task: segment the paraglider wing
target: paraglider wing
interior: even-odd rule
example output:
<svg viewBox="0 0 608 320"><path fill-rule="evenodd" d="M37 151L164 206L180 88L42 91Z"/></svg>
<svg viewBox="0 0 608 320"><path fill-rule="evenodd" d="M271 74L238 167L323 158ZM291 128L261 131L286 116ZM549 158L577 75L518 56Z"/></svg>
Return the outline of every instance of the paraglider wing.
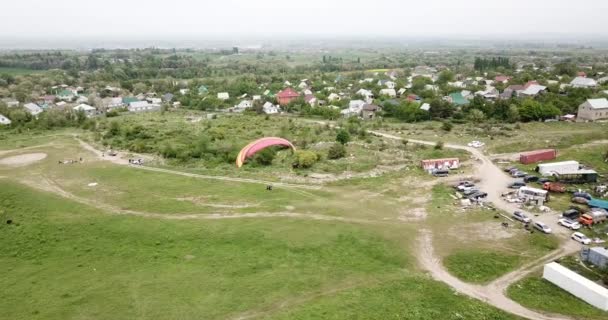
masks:
<svg viewBox="0 0 608 320"><path fill-rule="evenodd" d="M236 160L236 165L240 168L244 164L245 160L253 156L258 152L266 148L273 146L281 146L288 147L295 151L295 148L292 143L285 139L276 137L268 137L266 138L262 138L252 142L242 149L239 153Z"/></svg>

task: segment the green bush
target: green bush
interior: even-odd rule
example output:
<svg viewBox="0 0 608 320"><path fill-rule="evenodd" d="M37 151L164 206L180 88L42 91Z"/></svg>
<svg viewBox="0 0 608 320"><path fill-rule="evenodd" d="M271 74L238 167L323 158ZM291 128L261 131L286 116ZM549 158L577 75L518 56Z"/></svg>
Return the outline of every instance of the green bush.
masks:
<svg viewBox="0 0 608 320"><path fill-rule="evenodd" d="M328 155L327 158L330 159L338 159L342 158L346 156L346 150L345 146L339 143L336 143L332 145L328 151Z"/></svg>
<svg viewBox="0 0 608 320"><path fill-rule="evenodd" d="M298 150L295 155L295 158L294 167L299 168L309 168L313 166L319 159L319 156L314 152L307 150Z"/></svg>

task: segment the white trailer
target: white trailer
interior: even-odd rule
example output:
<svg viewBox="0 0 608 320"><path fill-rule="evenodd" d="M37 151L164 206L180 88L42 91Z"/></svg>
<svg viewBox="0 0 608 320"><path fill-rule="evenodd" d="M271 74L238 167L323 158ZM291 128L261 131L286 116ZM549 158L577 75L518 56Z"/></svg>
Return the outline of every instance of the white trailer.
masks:
<svg viewBox="0 0 608 320"><path fill-rule="evenodd" d="M548 197L548 191L540 189L525 186L518 189L517 196L525 202L523 203L533 203L539 206L543 205L547 201Z"/></svg>
<svg viewBox="0 0 608 320"><path fill-rule="evenodd" d="M601 310L608 311L608 289L607 289L584 277L564 267L557 263L553 262L544 266L543 277L545 279L573 295ZM546 292L549 297L551 292Z"/></svg>
<svg viewBox="0 0 608 320"><path fill-rule="evenodd" d="M579 162L575 161L562 161L564 162L559 162L547 163L539 164L535 170L544 176L550 176L557 173L557 174L569 172L578 172L580 166Z"/></svg>

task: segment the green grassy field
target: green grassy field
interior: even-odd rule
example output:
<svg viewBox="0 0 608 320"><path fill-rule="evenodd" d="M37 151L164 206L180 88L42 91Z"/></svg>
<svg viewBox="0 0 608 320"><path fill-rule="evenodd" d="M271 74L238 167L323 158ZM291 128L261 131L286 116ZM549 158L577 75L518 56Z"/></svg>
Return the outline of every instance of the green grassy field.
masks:
<svg viewBox="0 0 608 320"><path fill-rule="evenodd" d="M526 278L510 286L507 291L509 297L516 301L524 306L541 311L556 313L572 316L576 319L600 320L608 318L608 312L604 312L596 308L577 298L542 278L540 273Z"/></svg>

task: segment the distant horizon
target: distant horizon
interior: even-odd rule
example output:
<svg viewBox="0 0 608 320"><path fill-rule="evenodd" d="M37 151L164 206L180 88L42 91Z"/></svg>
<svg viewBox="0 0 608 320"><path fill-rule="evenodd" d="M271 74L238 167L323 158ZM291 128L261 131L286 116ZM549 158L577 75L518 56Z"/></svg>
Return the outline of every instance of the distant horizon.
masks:
<svg viewBox="0 0 608 320"><path fill-rule="evenodd" d="M210 49L220 46L219 49L237 46L270 45L273 41L276 46L293 45L297 46L326 44L345 45L366 44L372 47L382 44L396 47L409 44L416 45L426 44L425 46L447 42L441 45L459 47L458 42L475 43L483 47L507 42L511 45L542 44L546 46L555 45L568 45L589 46L601 48L608 48L608 35L601 35L592 33L571 35L555 33L547 33L527 34L527 36L502 34L454 35L365 35L361 36L332 34L311 34L313 33L261 35L231 33L233 34L179 34L151 35L145 36L124 34L120 36L104 35L66 36L0 36L0 50L54 50L119 49L130 49L155 47L159 48L194 49Z"/></svg>

